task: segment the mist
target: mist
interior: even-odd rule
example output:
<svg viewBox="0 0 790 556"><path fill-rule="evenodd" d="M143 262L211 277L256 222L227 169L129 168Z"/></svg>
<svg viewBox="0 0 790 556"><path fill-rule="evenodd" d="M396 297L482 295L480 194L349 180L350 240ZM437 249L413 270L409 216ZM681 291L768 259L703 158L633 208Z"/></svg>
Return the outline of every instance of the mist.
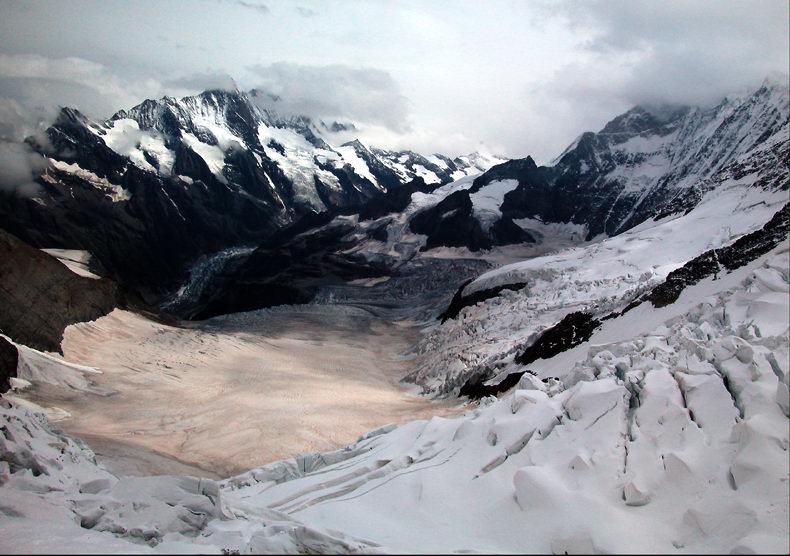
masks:
<svg viewBox="0 0 790 556"><path fill-rule="evenodd" d="M80 0L76 2L4 2L0 7L0 136L17 139L45 124L65 104L100 119L149 98L193 94L208 88L256 88L280 97L274 109L317 119L353 122L366 142L386 148L403 148L454 155L483 150L512 157L531 155L538 161L550 160L583 131L600 129L610 119L638 103L707 105L743 88L756 88L767 75L788 71L788 3L780 1L608 2L416 2L267 2L205 0L195 4Z"/></svg>

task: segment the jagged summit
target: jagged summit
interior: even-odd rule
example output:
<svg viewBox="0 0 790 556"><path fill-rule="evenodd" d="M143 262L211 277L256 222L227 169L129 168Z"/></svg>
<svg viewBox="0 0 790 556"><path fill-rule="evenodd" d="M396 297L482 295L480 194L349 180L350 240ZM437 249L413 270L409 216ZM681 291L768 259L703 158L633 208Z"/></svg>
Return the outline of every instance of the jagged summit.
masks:
<svg viewBox="0 0 790 556"><path fill-rule="evenodd" d="M480 173L482 165L459 165L410 152L397 153L364 145L358 140L332 147L333 135L326 125L304 116L283 116L272 109L271 97L257 91L215 89L189 96L146 100L133 107L119 111L106 121L93 121L74 109L64 108L47 133L50 145L29 142L49 159L50 167L40 181L41 188L36 198L4 198L5 228L32 244L76 246L91 251L115 277L136 287L170 288L182 278L187 264L200 255L235 245L258 242L305 216L325 212L354 210L368 201L418 177L439 186L469 173ZM32 230L28 225L30 213L41 214L41 224ZM131 245L136 256L125 255Z"/></svg>
<svg viewBox="0 0 790 556"><path fill-rule="evenodd" d="M752 180L756 186L767 189L788 188L788 88L770 80L748 94L731 96L711 107L659 105L636 106L611 120L598 132L584 132L549 166L538 166L531 157L486 165L490 168L472 182L462 179L455 186L443 189L444 195L410 219L410 231L427 236L424 250L439 247L464 247L474 251L515 243L551 241L556 235L591 240L619 234L646 221L679 214L696 206L707 192L734 181ZM481 158L471 155L450 161L436 156L435 161L467 168Z"/></svg>
<svg viewBox="0 0 790 556"><path fill-rule="evenodd" d="M123 282L130 275L132 284L172 288L195 257L227 247L258 242L304 217L330 211L350 212L400 186L420 178L428 190L449 186L417 212L433 210L407 226L412 233L428 235L424 248L447 246L486 249L505 244L542 241L550 225L564 226L569 235L589 239L615 235L648 220L688 210L708 191L723 182L751 175L761 187L787 187L788 88L770 79L749 94L731 96L712 108L637 106L609 122L601 131L582 133L551 166L538 167L531 158L509 161L481 152L453 158L441 154L423 155L410 150L392 151L365 144L358 136L333 147L334 137L322 123L303 116L282 116L273 111L271 97L259 91L209 90L193 96L147 100L102 122L92 121L75 110L64 109L47 134L52 147L41 151L52 161L37 199L4 199L5 227L33 244L60 244L88 249ZM152 264L124 256L126 244L136 245L136 251L155 253ZM31 231L26 224L30 214L40 214L41 226ZM74 225L74 214L86 214L84 224Z"/></svg>
<svg viewBox="0 0 790 556"><path fill-rule="evenodd" d="M603 135L650 133L668 133L671 128L670 123L691 109L687 107L645 106L639 105L608 122L598 134Z"/></svg>
<svg viewBox="0 0 790 556"><path fill-rule="evenodd" d="M610 121L599 133L586 132L576 139L551 166L524 174L515 161L494 169L479 178L480 183L512 178L520 184L501 206L503 214L518 218L586 226L588 239L602 234L613 235L637 225L644 220L685 210L695 205L704 193L726 180L739 179L746 174L757 173L759 184L765 187L787 187L788 171L787 162L788 87L768 81L745 97L729 98L712 107L636 107Z"/></svg>

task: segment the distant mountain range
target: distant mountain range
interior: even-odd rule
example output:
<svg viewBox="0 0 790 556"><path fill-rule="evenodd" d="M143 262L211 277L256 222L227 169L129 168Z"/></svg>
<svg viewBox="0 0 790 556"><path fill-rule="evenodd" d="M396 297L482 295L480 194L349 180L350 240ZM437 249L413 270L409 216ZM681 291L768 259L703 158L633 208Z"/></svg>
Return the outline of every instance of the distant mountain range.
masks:
<svg viewBox="0 0 790 556"><path fill-rule="evenodd" d="M767 79L761 87L749 94L729 97L712 107L636 107L610 121L599 133L583 133L549 166L539 166L529 157L506 162L493 168L444 199L433 208L429 218L422 217L411 225L413 231L428 234L427 245L466 246L473 250L500 244L542 240L547 224L562 224L578 230L585 239L617 235L646 221L689 210L697 204L705 193L725 183L747 179L762 188L787 188L790 145L787 126L790 107L787 84ZM465 230L464 239L459 239L459 230Z"/></svg>
<svg viewBox="0 0 790 556"><path fill-rule="evenodd" d="M254 244L309 214L352 210L417 177L435 187L467 175L479 173L505 160L476 153L454 159L441 155L424 156L411 151L396 152L370 147L356 140L332 148L329 143L333 131L353 131L353 124L315 122L305 117L283 117L259 105L261 92L212 90L191 97L147 100L104 121L93 121L74 109L64 108L46 133L46 140L27 140L33 148L48 158L49 167L38 180L40 191L31 197L5 196L0 200L3 228L35 246L86 249L100 262L110 276L154 297L174 287L185 277L186 269L198 256L241 244Z"/></svg>
<svg viewBox="0 0 790 556"><path fill-rule="evenodd" d="M355 140L332 147L335 131L353 132L353 124L277 115L260 91L207 91L195 96L146 101L101 123L65 107L46 134L47 142L28 140L32 147L47 157L50 166L38 180L40 191L32 197L0 195L1 227L33 246L88 250L107 276L159 303L183 284L196 260L227 249L243 247L255 264L236 263L233 267L265 274L264 284L258 276L227 276L227 282L255 282L255 288L273 287L272 275L286 276L289 288L297 278L290 269L270 268L273 260L301 266L314 259L326 273L326 254L339 249L347 255L332 255L329 267L350 278L383 271L397 258L443 246L478 251L502 245L542 242L559 233L578 241L616 235L644 222L691 210L707 192L725 184L748 180L755 188L788 188L788 90L785 83L768 79L752 93L729 96L713 107L636 107L610 121L599 133L584 132L551 165L539 166L529 157L512 161L476 153L458 158L379 149ZM317 229L315 239L305 243L296 237L307 229ZM302 291L286 295L284 299L310 299ZM360 266L350 272L349 252ZM251 298L276 302L259 292ZM287 248L285 259L271 254ZM265 256L251 249L264 244ZM331 219L342 214L341 228Z"/></svg>

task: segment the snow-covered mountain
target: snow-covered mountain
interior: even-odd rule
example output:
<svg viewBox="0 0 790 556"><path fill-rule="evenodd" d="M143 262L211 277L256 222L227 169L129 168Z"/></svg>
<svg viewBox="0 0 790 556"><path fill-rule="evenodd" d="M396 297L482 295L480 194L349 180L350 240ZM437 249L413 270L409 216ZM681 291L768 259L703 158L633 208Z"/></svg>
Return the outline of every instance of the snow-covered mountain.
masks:
<svg viewBox="0 0 790 556"><path fill-rule="evenodd" d="M695 206L705 194L727 180L755 174L755 185L768 188L787 187L789 147L787 122L790 111L787 83L780 79L768 79L755 91L726 98L713 107L636 107L609 122L599 133L583 133L549 166L537 166L530 157L508 161L489 170L470 183L464 179L462 187L447 189L453 193L433 207L424 222L415 222L410 229L427 236L427 246L466 246L473 250L504 244L536 241L562 233L590 239L616 235L649 219L683 212Z"/></svg>
<svg viewBox="0 0 790 556"><path fill-rule="evenodd" d="M182 315L203 315L205 302L214 307L208 314L223 310L261 307L254 302L276 303L271 293L278 292L283 303L312 299L316 292L314 275L360 279L376 272L387 277L416 256L481 257L481 251L494 250L482 256L497 262L516 260L517 256L536 256L560 247L619 235L643 222L657 220L692 209L710 192L726 189L733 181L768 191L783 190L788 187L788 89L779 82L768 81L752 93L732 97L711 108L635 108L611 121L600 133L584 133L550 166L539 167L529 158L502 162L479 175L467 175L444 185L403 186L367 203L356 215L342 215L330 221L318 221L301 236L268 246L227 267L215 284L208 279L206 296L193 307L183 306ZM358 142L352 146L362 159L370 153ZM499 246L518 246L503 253ZM271 260L278 260L285 268L276 267ZM485 160L481 167L496 161ZM393 162L384 155L379 160Z"/></svg>
<svg viewBox="0 0 790 556"><path fill-rule="evenodd" d="M257 243L308 214L352 210L417 177L436 187L470 173L477 173L502 160L476 154L453 160L440 155L425 157L411 151L393 152L370 147L357 140L331 147L332 126L303 117L282 117L257 105L258 92L211 90L194 96L146 101L130 109L120 111L107 121L92 121L74 109L64 108L44 137L27 141L47 159L48 167L38 181L39 191L31 196L3 196L0 202L4 228L32 245L87 250L119 281L147 292L171 289L185 276L187 265L202 255L230 247Z"/></svg>
<svg viewBox="0 0 790 556"><path fill-rule="evenodd" d="M167 97L157 101L149 100L127 111L120 111L96 130L111 148L144 169L169 177L201 179L202 175L177 174L173 165L178 149L185 146L197 154L220 181L242 186L245 170L235 166L231 155L240 152L247 153L284 209L298 213L307 209L317 212L357 205L381 192L419 177L429 184L443 184L464 175L481 172L504 160L474 154L452 160L441 155L433 155L427 158L411 151L394 152L367 146L357 139L332 147L331 127L303 116L284 117L256 102L261 93L255 90L248 93L218 90L179 99Z"/></svg>
<svg viewBox="0 0 790 556"><path fill-rule="evenodd" d="M360 228L372 241L356 250L400 255L444 246L478 251L511 244L545 245L560 237L573 241L616 235L644 221L688 210L708 191L729 178L757 172L760 187L782 187L787 181L789 92L783 83L768 80L756 92L731 96L713 107L637 107L609 122L599 133L583 133L552 165L539 167L529 158L509 161L479 154L455 158L378 149L356 140L333 146L334 130L351 126L276 115L258 91L210 91L190 97L148 100L103 122L93 122L74 110L64 109L47 134L47 141L30 142L48 158L49 167L39 180L40 190L33 198L3 195L0 201L4 229L35 246L88 250L116 281L148 294L152 301L179 288L197 259L226 249L256 246L279 230L316 213L354 213L367 204L379 206ZM417 178L425 185L413 188L413 198L390 203L386 194ZM384 205L391 214L381 216Z"/></svg>

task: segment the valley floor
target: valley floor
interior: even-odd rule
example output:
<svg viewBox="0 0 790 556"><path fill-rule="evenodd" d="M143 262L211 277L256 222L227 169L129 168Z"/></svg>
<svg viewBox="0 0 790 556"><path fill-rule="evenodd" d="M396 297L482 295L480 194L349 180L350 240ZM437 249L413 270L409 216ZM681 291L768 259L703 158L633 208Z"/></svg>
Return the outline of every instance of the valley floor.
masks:
<svg viewBox="0 0 790 556"><path fill-rule="evenodd" d="M61 417L56 426L87 441L105 467L120 475L185 474L222 478L296 454L335 449L353 442L363 433L384 424L458 413L449 403L436 402L407 392L398 381L408 373L409 362L405 355L417 336L416 326L384 320L359 307L340 305L316 305L279 308L226 316L178 327L159 324L134 313L118 310L98 320L68 327L63 344L65 360L100 370L101 374L90 374L90 391L37 382L23 397Z"/></svg>

